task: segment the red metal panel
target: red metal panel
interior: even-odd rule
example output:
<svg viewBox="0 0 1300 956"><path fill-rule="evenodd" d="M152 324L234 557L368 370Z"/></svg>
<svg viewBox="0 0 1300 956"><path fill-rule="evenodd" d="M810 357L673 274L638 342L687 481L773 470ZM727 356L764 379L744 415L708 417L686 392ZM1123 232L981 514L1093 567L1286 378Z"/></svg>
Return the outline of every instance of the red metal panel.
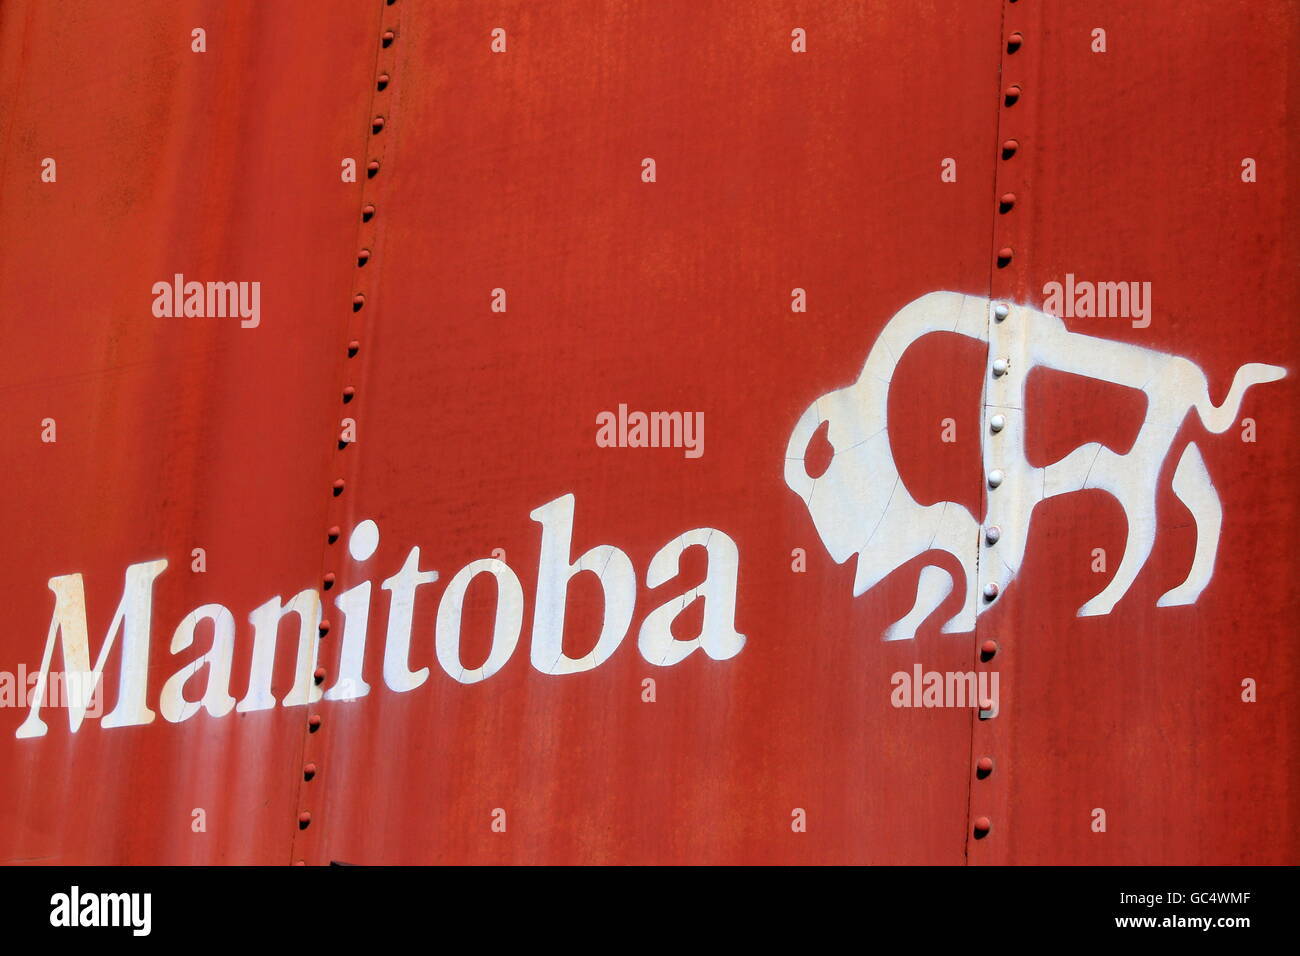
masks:
<svg viewBox="0 0 1300 956"><path fill-rule="evenodd" d="M4 178L0 295L7 304L3 377L6 458L3 671L38 670L53 605L47 579L79 571L84 579L91 652L96 653L109 627L130 564L166 557L170 565L155 583L149 705L156 712L160 685L194 654L170 655L171 633L182 616L208 601L227 605L240 625L232 686L240 696L248 673L248 612L273 596L316 586L324 535L331 425L322 410L334 402L357 224L359 187L340 182L340 161L362 150L374 55L375 3L313 3L311 17L291 8L184 2L53 5L17 1L0 10L0 72L4 85ZM25 709L0 708L0 859L51 862L288 862L294 826L304 721L300 708L137 726L101 730L92 718L73 735L62 712L47 712L45 737L15 740ZM194 280L260 281L265 290L259 327L241 328L239 319L154 317L151 286L179 272ZM105 675L109 707L117 690L116 657ZM191 551L206 550L206 573L191 572ZM206 29L206 53L192 52L194 28ZM40 180L45 157L55 159L55 182ZM41 441L45 418L55 419L55 443ZM194 833L194 809L206 811L206 833Z"/></svg>
<svg viewBox="0 0 1300 956"><path fill-rule="evenodd" d="M992 663L1003 675L1003 713L976 727L976 752L992 754L999 770L974 786L972 812L991 816L995 831L971 845L971 862L1232 864L1295 863L1300 856L1293 757L1297 750L1296 525L1298 347L1294 169L1287 157L1295 127L1287 112L1296 88L1280 64L1293 60L1300 20L1292 3L1177 4L1008 5L1006 29L1024 34L1023 48L1003 59L1004 83L1023 85L1022 100L1002 111L1000 135L1021 140L1022 150L999 167L998 189L1018 194L1015 209L996 219L995 246L1015 248L1013 263L995 274L994 292L1039 307L1046 283L1065 279L1151 282L1152 311L1147 328L1119 318L1065 318L1071 330L1184 356L1204 369L1213 401L1222 401L1239 367L1254 361L1286 366L1291 376L1248 391L1237 423L1221 435L1210 434L1194 413L1183 422L1157 482L1155 549L1129 592L1108 616L1076 618L1074 612L1114 574L1129 531L1122 508L1100 490L1060 497L1044 504L1035 520L1023 572L998 613L981 618L980 636L998 639L1003 649ZM1223 530L1213 581L1193 606L1156 607L1157 599L1186 576L1198 538L1191 514L1169 487L1181 451L1190 440L1200 449L1223 506ZM1113 385L1085 405L1069 404L1067 382L1047 375L1030 410L1030 458L1063 433L1073 446L1094 439L1136 393ZM1243 703L1243 679L1259 682L1258 702ZM1245 158L1257 160L1258 182L1242 182ZM1093 573L1095 548L1107 552L1106 573ZM1106 832L1093 832L1094 810L1106 811ZM1256 442L1243 441L1243 420L1256 422ZM1095 52L1097 27L1105 30L1106 53Z"/></svg>
<svg viewBox="0 0 1300 956"><path fill-rule="evenodd" d="M332 708L309 745L322 770L308 791L315 819L297 851L309 861L961 861L970 713L907 714L889 707L889 675L915 651L878 640L907 583L891 580L880 607L850 600L851 570L828 562L780 476L787 437L800 411L828 387L853 381L881 320L923 288L986 288L987 186L992 177L997 8L929 12L832 4L796 20L779 4L748 10L694 2L573 8L549 17L522 3L484 14L478 4L394 7L395 46L381 55L394 80L375 106L388 123L371 145L383 164L371 190L375 259L357 274L368 301L355 326L358 443L338 456L349 482L333 523L378 520L383 543L368 564L339 563L340 587L394 573L413 544L441 578L416 598L412 667L433 666L428 683L401 696L376 687L365 700ZM626 550L641 580L630 633L612 658L587 674L543 675L527 662L541 530L528 514L565 493L576 498L572 557L603 543ZM737 657L715 661L698 652L671 668L652 667L636 651L637 628L649 610L699 582L704 562L653 592L643 584L650 556L680 534L701 526L732 535L741 553L736 628L749 639ZM459 568L499 547L524 586L524 635L505 669L480 684L458 685L431 658L439 591ZM596 448L596 415L624 403L631 409L702 410L706 453L693 461L677 450ZM572 585L564 645L575 658L593 647L602 617L600 590L581 576ZM495 594L484 582L464 626L465 662L485 660ZM949 81L916 86L910 64L934 54L952 66ZM933 661L966 667L970 642L934 640ZM939 182L939 161L950 154L961 162L962 190ZM816 55L791 52L792 28L806 28ZM372 622L367 674L379 674L378 624ZM507 25L507 53L491 53L490 31ZM808 313L791 313L793 288L808 290ZM792 548L808 550L808 573L792 573ZM807 833L791 832L794 808L807 811ZM641 181L643 158L657 161L657 182ZM642 679L657 681L657 702L642 702ZM507 312L489 309L496 288L506 290ZM495 809L506 810L507 833L490 829ZM975 417L977 392L960 411Z"/></svg>
<svg viewBox="0 0 1300 956"><path fill-rule="evenodd" d="M333 0L308 6L132 3L70 12L18 1L0 7L4 182L0 298L11 305L0 383L9 456L0 672L39 670L60 583L82 575L91 660L110 631L127 567L167 558L152 593L146 724L114 725L46 709L44 736L16 736L29 710L0 706L0 861L725 863L1296 862L1295 541L1297 285L1285 118L1298 17L1287 3L1050 5L962 0L913 5L686 2L558 4ZM1131 526L1103 490L1064 493L1036 507L1018 568L977 523L1025 489L985 480L1023 411L996 404L1028 366L991 373L1002 348L1046 348L1046 283L1065 279L1152 282L1151 324L1066 315L1068 331L1186 358L1204 371L1215 403L1246 362L1287 366L1292 376L1253 387L1224 434L1184 419L1157 479L1155 550L1110 615L1075 617L1114 573ZM222 604L234 616L232 698L256 696L254 609L307 590L324 602L316 701L167 719L165 681L221 642L204 622L192 647L169 652L177 623L201 605ZM1044 466L1095 440L1122 452L1155 413L1136 389L1041 369L1027 375L1023 417L1028 463ZM539 580L599 547L596 573L574 574L561 601L565 655L590 653L628 572L635 605L608 660L576 674L530 658L547 630ZM1200 539L1174 473L1189 440L1202 452L1224 519L1212 581L1194 605L1154 606L1188 571ZM186 279L261 282L261 321L155 315L154 283ZM703 413L703 449L600 447L597 416L619 410ZM724 617L733 573L740 647L710 644L663 665L637 639L654 612L702 583L719 587L674 620L675 651ZM895 674L998 672L997 714L981 720L970 706L899 707ZM288 615L274 652L274 697L293 696L298 618ZM121 634L102 678L109 708L130 689ZM828 419L835 459L818 463L820 432L802 465L805 414ZM933 609L912 637L888 630L933 588ZM569 549L543 559L542 541L572 505ZM184 685L189 701L221 682L211 663ZM881 466L879 431L859 434L878 412L898 477ZM1001 582L966 628L967 591ZM1244 678L1259 681L1258 702L1241 701ZM1257 160L1258 182L1241 181L1243 158ZM454 595L473 570L458 623ZM1074 338L1081 363L1102 348Z"/></svg>

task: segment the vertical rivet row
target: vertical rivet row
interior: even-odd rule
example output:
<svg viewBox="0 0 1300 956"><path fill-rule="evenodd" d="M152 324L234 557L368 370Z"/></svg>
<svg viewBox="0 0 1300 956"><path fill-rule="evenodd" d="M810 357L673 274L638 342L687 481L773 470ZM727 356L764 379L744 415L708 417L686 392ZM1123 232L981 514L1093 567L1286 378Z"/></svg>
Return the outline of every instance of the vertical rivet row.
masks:
<svg viewBox="0 0 1300 956"><path fill-rule="evenodd" d="M1020 226L1024 204L1022 168L1032 144L1024 133L1031 89L1027 91L1025 69L1033 51L1023 29L1013 29L1011 21L1025 17L1015 0L1006 0L1003 7L1002 50L999 60L1000 75L995 164L995 181L990 273L990 307L988 317L988 375L985 386L984 423L981 435L986 502L981 548L990 555L979 563L980 570L1003 566L995 554L1004 535L999 516L1008 497L1023 492L1016 485L1017 470L1007 465L1008 448L1018 447L1023 437L1016 434L1022 418L1012 409L1000 407L1005 396L1025 370L1018 367L1016 312L1011 302L1021 298L1018 277L1023 275L1025 254L1019 246L1025 234ZM972 745L973 773L978 782L993 777L996 763L985 738L997 732L978 729L988 727L1000 709L997 700L980 700ZM994 825L988 813L992 792L989 784L975 784L969 809L970 835L980 841L990 836ZM1003 652L1000 641L986 638L977 647L978 666L994 668L993 660ZM997 601L1002 588L992 573L983 576L980 591L986 605ZM1012 534L1011 546L1015 545L1016 528L1004 525Z"/></svg>
<svg viewBox="0 0 1300 956"><path fill-rule="evenodd" d="M365 176L360 182L362 192L356 244L353 288L344 355L340 357L343 368L342 381L336 394L341 406L351 404L359 398L352 361L363 351L364 327L373 321L373 305L370 301L368 277L374 274L373 262L376 254L379 207L374 197L384 161L385 140L391 136L391 109L395 46L399 33L397 19L399 9L397 0L383 0L381 26L367 124ZM339 523L327 528L324 566L321 577L322 617L318 628L319 640L327 638L333 628L330 620L324 616L324 594L333 588L337 579L336 572L329 569L336 559L335 547L343 533ZM321 763L306 751L314 748L310 737L321 729L324 720L319 712L311 711L307 720L308 737L305 743L300 779L303 784L314 782L321 772ZM355 440L355 417L343 418L336 416L337 455L343 455ZM342 473L350 459L341 458L331 488L332 498L339 498L350 488ZM312 811L300 808L297 818L298 831L306 831L312 823ZM316 666L313 676L317 688L329 677L325 666ZM300 789L301 803L310 802Z"/></svg>

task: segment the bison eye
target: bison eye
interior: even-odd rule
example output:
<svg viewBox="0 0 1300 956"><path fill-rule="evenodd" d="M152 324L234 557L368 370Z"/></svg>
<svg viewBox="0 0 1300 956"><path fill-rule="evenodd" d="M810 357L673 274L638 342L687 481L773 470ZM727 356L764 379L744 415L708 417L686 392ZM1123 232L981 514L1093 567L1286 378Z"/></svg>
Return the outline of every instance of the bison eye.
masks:
<svg viewBox="0 0 1300 956"><path fill-rule="evenodd" d="M823 421L810 438L804 454L804 467L810 478L815 479L819 478L828 470L835 451L828 438L829 421Z"/></svg>

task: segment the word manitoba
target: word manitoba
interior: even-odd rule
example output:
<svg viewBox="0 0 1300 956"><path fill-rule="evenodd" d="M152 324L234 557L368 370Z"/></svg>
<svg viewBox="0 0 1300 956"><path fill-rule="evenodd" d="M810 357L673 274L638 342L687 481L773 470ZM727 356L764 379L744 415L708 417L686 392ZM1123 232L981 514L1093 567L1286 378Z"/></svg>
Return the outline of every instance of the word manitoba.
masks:
<svg viewBox="0 0 1300 956"><path fill-rule="evenodd" d="M601 447L616 447L629 448L660 447L683 448L686 458L700 458L704 452L704 413L700 411L693 412L661 411L649 412L633 411L629 413L627 405L620 403L617 414L611 411L600 411L596 417L596 446Z"/></svg>
<svg viewBox="0 0 1300 956"><path fill-rule="evenodd" d="M160 281L151 286L154 295L153 314L157 317L240 317L242 328L256 328L260 323L260 281L201 282L184 280L183 274L175 274L172 282Z"/></svg>
<svg viewBox="0 0 1300 956"><path fill-rule="evenodd" d="M1146 328L1151 324L1152 282L1108 282L1076 281L1074 274L1066 273L1065 282L1050 281L1043 286L1044 301L1042 312L1062 318L1129 318L1133 328Z"/></svg>
<svg viewBox="0 0 1300 956"><path fill-rule="evenodd" d="M321 597L317 590L303 590L286 603L277 595L250 612L252 639L248 687L238 704L230 692L231 666L238 644L234 614L222 604L204 604L186 615L173 630L169 653L178 655L192 648L200 622L210 622L211 645L202 655L180 664L162 686L156 705L166 721L180 723L204 708L213 717L275 708L272 674L281 619L292 612L299 621L294 683L279 705L302 706L320 700L354 700L370 693L363 671L373 584L367 580L340 594L333 602L345 617L335 683L325 692L314 680L320 641ZM596 668L612 655L626 636L637 602L637 573L626 552L603 544L570 561L575 499L570 493L531 511L530 518L542 526L530 650L531 666L547 675L575 674ZM82 574L60 575L47 580L56 600L30 713L15 733L20 738L44 736L49 728L39 715L57 642L67 671L86 675L84 686L97 687L120 635L121 643L116 704L99 723L104 729L152 723L155 718L149 686L153 585L169 563L163 559L129 565L120 601L92 668ZM645 576L645 587L654 589L677 577L681 554L692 545L705 548L708 569L703 583L663 601L646 615L639 630L637 646L645 661L660 666L676 665L698 648L715 661L732 658L746 642L734 626L739 560L736 542L716 528L696 528L673 538L651 558ZM487 557L467 564L450 579L437 607L433 653L444 673L463 685L486 680L507 664L519 641L523 620L523 587L505 561ZM379 586L390 594L381 679L390 691L404 693L419 687L430 677L428 665L411 670L413 609L419 589L440 579L437 570L421 570L419 546L411 548L402 566ZM567 656L562 645L569 582L582 571L597 575L603 594L603 621L593 649L579 659ZM481 575L495 579L497 599L490 651L483 665L466 668L460 658L461 623L467 589ZM349 554L359 564L371 559L380 544L377 523L365 519L349 535ZM697 599L704 598L703 621L698 637L680 641L671 632L672 621ZM77 732L87 712L75 698L68 703L69 730ZM202 672L206 682L201 699L191 701L184 694L187 683Z"/></svg>

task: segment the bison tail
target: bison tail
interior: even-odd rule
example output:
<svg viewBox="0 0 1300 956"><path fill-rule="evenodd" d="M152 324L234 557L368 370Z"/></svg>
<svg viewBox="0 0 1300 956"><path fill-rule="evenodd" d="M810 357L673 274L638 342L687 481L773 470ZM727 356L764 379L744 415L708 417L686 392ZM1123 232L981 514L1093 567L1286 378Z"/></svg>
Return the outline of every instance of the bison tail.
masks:
<svg viewBox="0 0 1300 956"><path fill-rule="evenodd" d="M1236 421L1246 390L1253 385L1280 380L1286 376L1287 370L1282 367L1258 363L1247 363L1238 369L1227 396L1221 405L1215 407L1205 390L1194 404L1203 423L1208 430L1216 434L1224 432Z"/></svg>

